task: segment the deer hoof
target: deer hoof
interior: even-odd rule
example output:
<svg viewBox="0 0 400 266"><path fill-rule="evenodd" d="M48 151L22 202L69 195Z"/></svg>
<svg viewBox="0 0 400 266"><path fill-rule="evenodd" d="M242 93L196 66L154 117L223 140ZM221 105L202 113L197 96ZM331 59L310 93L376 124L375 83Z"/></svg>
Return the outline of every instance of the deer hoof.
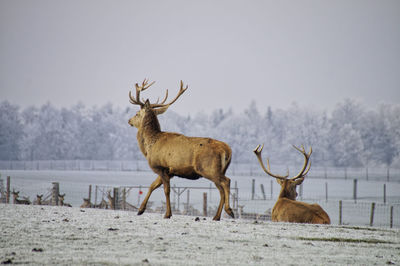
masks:
<svg viewBox="0 0 400 266"><path fill-rule="evenodd" d="M143 214L145 210L139 210L137 214L138 215L142 215Z"/></svg>
<svg viewBox="0 0 400 266"><path fill-rule="evenodd" d="M167 215L167 214L163 217L166 219L171 219L169 218L173 215Z"/></svg>
<svg viewBox="0 0 400 266"><path fill-rule="evenodd" d="M226 211L227 214L229 215L233 218L234 218L234 214L231 208L228 208Z"/></svg>
<svg viewBox="0 0 400 266"><path fill-rule="evenodd" d="M215 216L213 219L215 221L220 221L220 217Z"/></svg>

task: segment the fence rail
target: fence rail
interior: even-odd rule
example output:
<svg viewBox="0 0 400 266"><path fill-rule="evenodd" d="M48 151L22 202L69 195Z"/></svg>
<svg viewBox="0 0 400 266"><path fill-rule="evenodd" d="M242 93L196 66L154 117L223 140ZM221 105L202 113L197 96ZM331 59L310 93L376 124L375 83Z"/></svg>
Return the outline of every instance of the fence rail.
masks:
<svg viewBox="0 0 400 266"><path fill-rule="evenodd" d="M360 225L365 226L400 227L400 204L394 202L389 204L371 201L353 200L340 200L336 199L330 200L326 199L302 200L311 203L318 203L329 214L332 224L357 226ZM115 187L111 185L106 186L102 185L89 185L89 191L83 192L77 192L78 186L73 186L68 189L64 189L65 184L61 184L53 182L45 187L45 191L51 191L51 195L48 196L51 205L60 205L58 198L61 193L67 194L68 201L75 207L81 206L82 199L86 200L90 203L88 207L103 206L103 202L108 202L108 206L114 209L132 210L137 211L143 199L144 193L147 192L148 186L121 186ZM181 187L173 186L171 189L171 205L173 214L180 214L200 216L210 216L214 215L219 204L219 193L214 186L206 187ZM271 220L271 210L275 203L276 199L262 199L239 194L239 189L236 185L231 188L231 197L232 207L237 218L259 220ZM161 213L165 212L165 199L163 189L158 189L153 192L151 199L148 204L146 211L150 211ZM0 181L0 202L10 202L10 179L8 176L6 187ZM22 184L16 189L24 192L22 195L26 195L29 185ZM114 201L112 204L110 200Z"/></svg>
<svg viewBox="0 0 400 266"><path fill-rule="evenodd" d="M151 171L146 161L142 160L121 161L111 160L49 160L27 161L0 161L0 170L52 170L61 171L65 170L74 171ZM310 178L342 179L354 179L391 182L400 182L400 169L396 168L375 167L353 168L329 167L314 165L307 176ZM232 162L230 167L228 168L227 175L248 176L266 176L257 163L238 163ZM283 164L274 166L275 171L285 173L288 168L292 172L296 172L296 169L291 169Z"/></svg>

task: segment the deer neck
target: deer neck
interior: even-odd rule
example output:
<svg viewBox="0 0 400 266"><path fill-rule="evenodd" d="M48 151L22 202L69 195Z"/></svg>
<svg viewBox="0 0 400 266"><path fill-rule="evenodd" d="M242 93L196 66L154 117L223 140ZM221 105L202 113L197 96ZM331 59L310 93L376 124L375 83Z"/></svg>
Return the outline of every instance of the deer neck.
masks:
<svg viewBox="0 0 400 266"><path fill-rule="evenodd" d="M160 125L158 119L156 115L153 111L148 111L145 115L141 126L138 131L137 136L139 147L144 155L147 157L148 152L153 144L156 142L161 132Z"/></svg>
<svg viewBox="0 0 400 266"><path fill-rule="evenodd" d="M295 202L296 198L293 198L290 194L287 188L286 189L287 184L287 181L283 181L285 182L281 185L280 195L279 193L278 199L284 198L292 200L294 200Z"/></svg>

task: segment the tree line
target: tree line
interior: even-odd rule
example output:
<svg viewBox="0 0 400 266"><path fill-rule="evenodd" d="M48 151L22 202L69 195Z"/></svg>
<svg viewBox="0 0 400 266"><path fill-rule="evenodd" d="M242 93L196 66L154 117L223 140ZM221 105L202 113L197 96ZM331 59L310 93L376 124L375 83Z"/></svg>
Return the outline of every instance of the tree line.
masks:
<svg viewBox="0 0 400 266"><path fill-rule="evenodd" d="M295 103L287 109L276 109L268 108L265 113L261 113L253 101L242 113L236 113L231 109L227 110L217 109L209 113L198 113L192 116L184 116L170 110L159 117L162 130L176 132L191 136L211 137L229 143L233 152L233 162L254 162L255 157L252 151L258 144L265 143L264 153L275 163L286 164L290 162L300 162L302 158L291 146L304 144L307 150L311 145L313 149L312 165L345 167L382 166L400 167L400 105L383 103L374 109L370 109L354 99L346 99L329 112L300 106ZM137 145L136 136L137 130L128 125L128 119L138 111L132 107L121 108L109 104L99 107L87 107L81 103L68 108L58 108L49 103L36 107L21 108L3 100L0 104L0 160L129 160L144 159Z"/></svg>

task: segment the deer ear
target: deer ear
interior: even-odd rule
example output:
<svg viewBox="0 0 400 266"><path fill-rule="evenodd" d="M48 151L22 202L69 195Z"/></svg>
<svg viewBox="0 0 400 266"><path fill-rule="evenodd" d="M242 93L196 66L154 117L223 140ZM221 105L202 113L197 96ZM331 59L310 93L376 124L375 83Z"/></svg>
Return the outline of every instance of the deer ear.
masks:
<svg viewBox="0 0 400 266"><path fill-rule="evenodd" d="M277 183L280 185L282 185L283 181L277 178L276 179Z"/></svg>
<svg viewBox="0 0 400 266"><path fill-rule="evenodd" d="M158 115L162 114L168 109L169 105L168 105L158 108L153 109L156 115Z"/></svg>
<svg viewBox="0 0 400 266"><path fill-rule="evenodd" d="M301 178L300 178L296 180L295 181L294 183L296 186L301 184L304 180L304 177L303 177Z"/></svg>
<svg viewBox="0 0 400 266"><path fill-rule="evenodd" d="M151 108L150 103L148 98L145 102L143 107L141 108Z"/></svg>

